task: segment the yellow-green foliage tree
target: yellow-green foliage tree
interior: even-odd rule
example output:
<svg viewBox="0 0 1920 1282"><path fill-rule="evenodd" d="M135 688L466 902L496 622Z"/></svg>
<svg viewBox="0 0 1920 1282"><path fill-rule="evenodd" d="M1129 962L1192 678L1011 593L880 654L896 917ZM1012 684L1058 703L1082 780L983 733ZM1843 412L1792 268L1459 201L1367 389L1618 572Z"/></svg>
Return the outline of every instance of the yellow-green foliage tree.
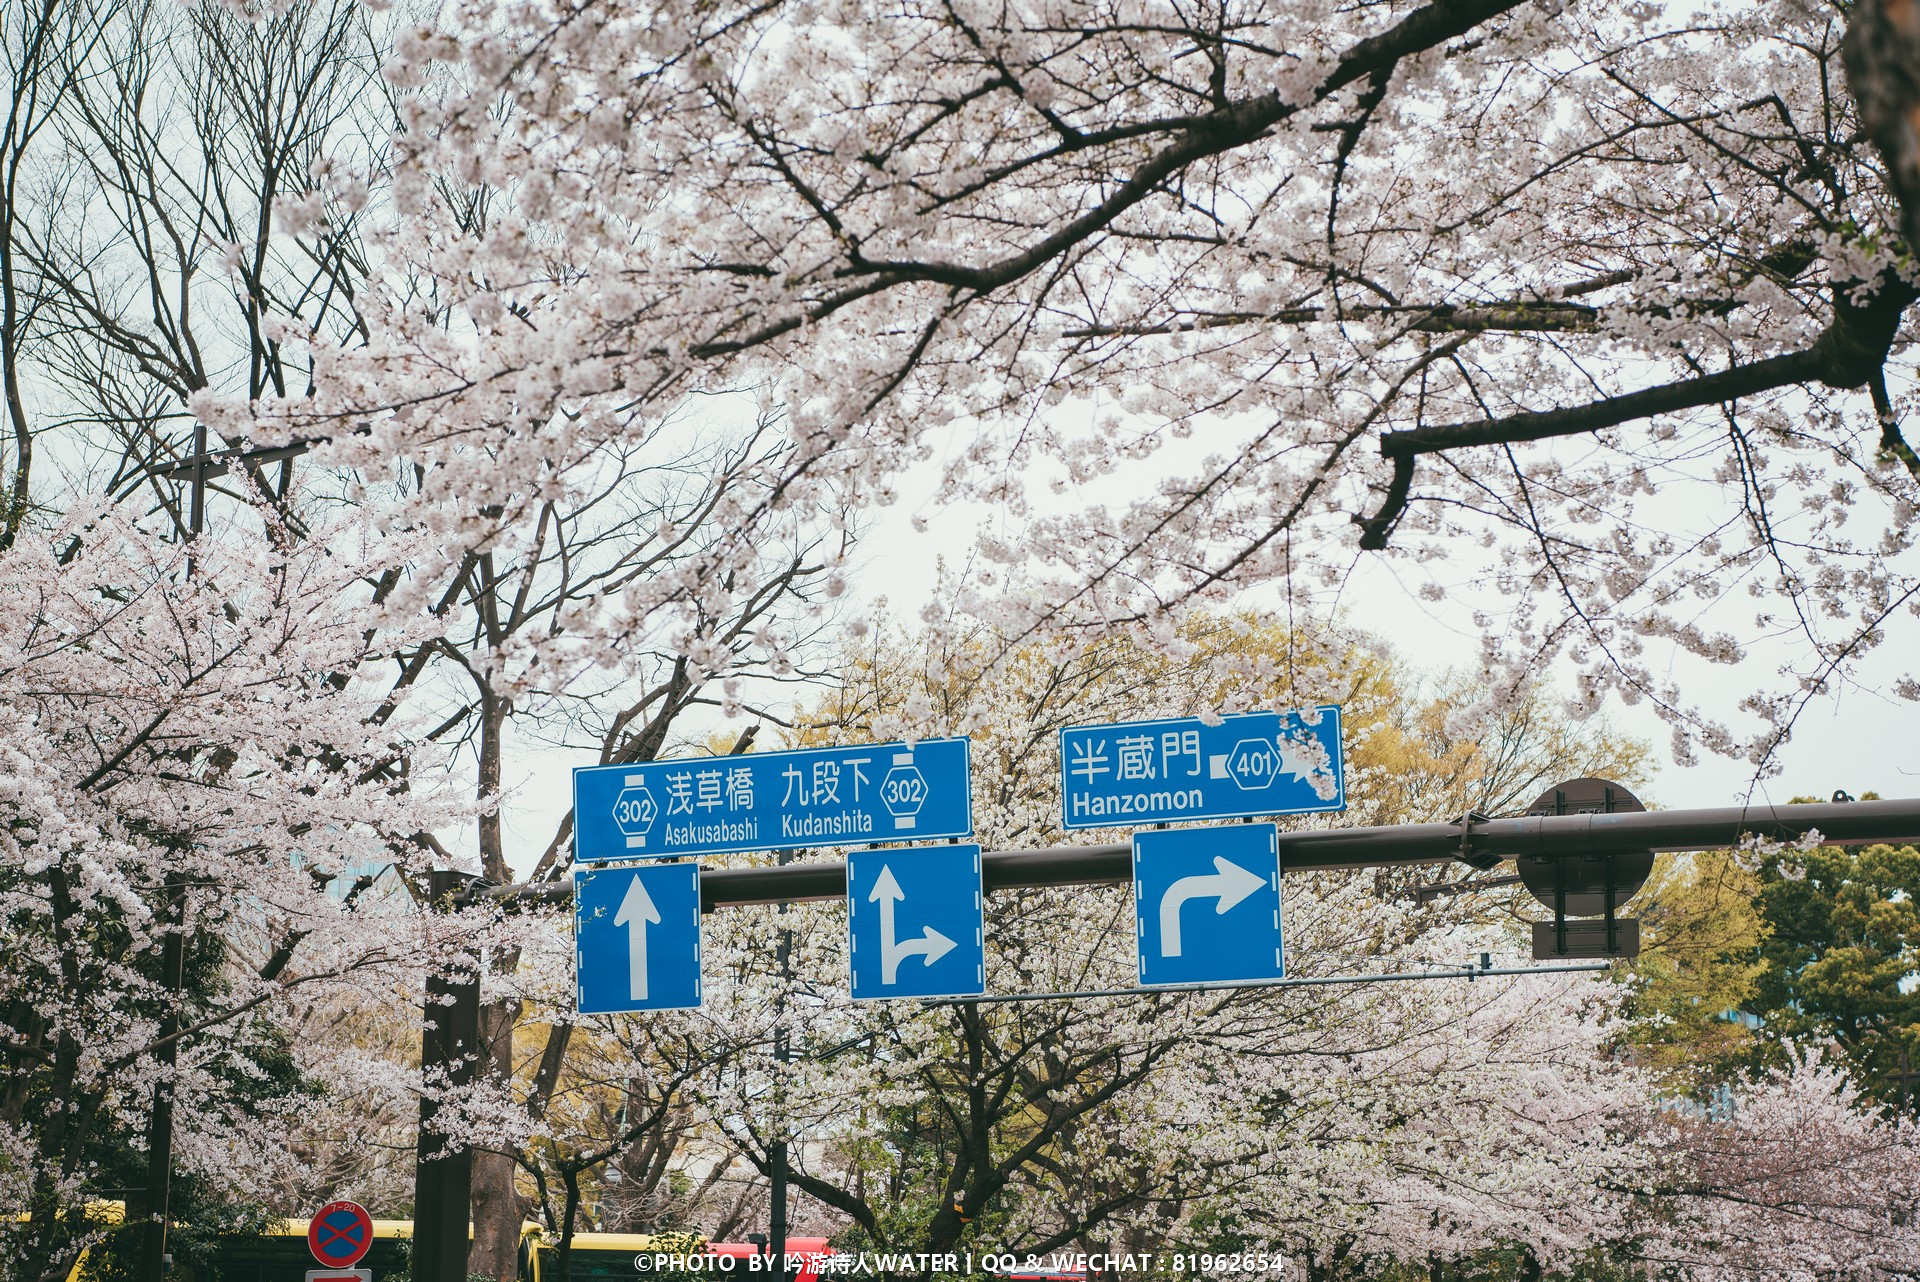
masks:
<svg viewBox="0 0 1920 1282"><path fill-rule="evenodd" d="M1666 1071L1680 1090L1709 1086L1749 1063L1756 1036L1749 1013L1764 966L1758 953L1767 931L1756 904L1760 878L1746 863L1728 851L1709 851L1660 857L1645 889L1637 896L1635 914L1641 922L1643 947L1632 977L1630 1039L1641 1061Z"/></svg>
<svg viewBox="0 0 1920 1282"><path fill-rule="evenodd" d="M1452 818L1470 810L1496 817L1521 812L1546 790L1580 772L1632 785L1644 783L1650 770L1647 744L1616 733L1603 718L1574 719L1557 708L1551 695L1537 691L1495 713L1474 714L1485 694L1469 676L1455 672L1429 678L1401 659L1389 660L1380 682L1385 704L1366 736L1354 744L1355 759L1366 768L1369 792L1364 804L1377 816L1371 822Z"/></svg>

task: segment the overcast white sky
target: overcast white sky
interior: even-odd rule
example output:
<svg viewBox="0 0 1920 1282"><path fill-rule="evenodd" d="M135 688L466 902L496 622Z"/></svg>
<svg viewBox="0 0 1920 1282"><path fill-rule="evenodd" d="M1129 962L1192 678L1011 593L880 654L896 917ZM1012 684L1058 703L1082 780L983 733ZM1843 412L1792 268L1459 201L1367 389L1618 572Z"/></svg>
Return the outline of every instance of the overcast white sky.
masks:
<svg viewBox="0 0 1920 1282"><path fill-rule="evenodd" d="M1761 801L1783 802L1796 795L1875 791L1887 796L1920 796L1920 708L1872 689L1848 689L1813 701L1781 756L1782 772L1756 783L1750 763L1706 756L1690 768L1671 762L1669 729L1650 707L1609 702L1605 713L1615 725L1652 743L1657 771L1642 799L1667 809ZM891 617L911 621L928 598L936 561L944 554L950 565L962 563L984 513L979 509L939 509L904 485L907 496L896 506L874 512L860 543L859 573L848 575L856 593L867 599L884 594ZM1479 639L1472 622L1473 600L1426 601L1399 580L1389 558L1362 556L1340 598L1344 621L1389 640L1405 656L1426 670L1479 667ZM1751 663L1729 667L1693 662L1684 668L1686 692L1711 715L1747 731L1736 705L1758 685ZM912 529L915 514L927 519L925 533ZM1070 492L1059 502L1083 501L1089 496Z"/></svg>
<svg viewBox="0 0 1920 1282"><path fill-rule="evenodd" d="M1867 688L1852 688L1813 701L1781 756L1782 772L1759 782L1746 762L1706 756L1689 768L1671 762L1668 729L1651 708L1610 702L1605 713L1616 726L1651 743L1657 768L1651 785L1639 790L1643 800L1665 809L1755 802L1783 802L1794 796L1875 791L1888 797L1920 795L1919 711L1913 705ZM901 499L891 507L870 510L851 572L848 610L869 611L877 597L886 597L888 618L911 622L932 594L937 560L963 565L982 521L993 517L982 507L939 508L932 500L934 470L931 465L901 484ZM1362 556L1340 597L1344 622L1384 637L1417 666L1430 671L1478 667L1478 638L1471 621L1474 599L1424 600L1397 579L1391 559ZM555 831L570 802L570 768L590 763L579 755L540 747L509 754L520 777L508 779L507 829L515 866L524 874ZM1726 668L1692 662L1686 669L1686 693L1710 714L1746 730L1736 706L1757 684L1751 664ZM1114 501L1120 494L1070 492L1053 502ZM1477 583L1470 570L1461 572L1463 584ZM926 518L926 530L914 530L915 516Z"/></svg>

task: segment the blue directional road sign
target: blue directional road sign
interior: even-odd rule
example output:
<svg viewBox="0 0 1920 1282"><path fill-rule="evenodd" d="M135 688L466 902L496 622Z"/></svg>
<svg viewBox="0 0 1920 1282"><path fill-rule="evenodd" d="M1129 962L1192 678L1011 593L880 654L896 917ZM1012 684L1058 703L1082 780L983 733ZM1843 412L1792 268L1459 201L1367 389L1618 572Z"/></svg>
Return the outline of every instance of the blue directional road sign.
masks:
<svg viewBox="0 0 1920 1282"><path fill-rule="evenodd" d="M851 852L847 861L851 990L854 1000L912 997L977 996L984 992L984 965L981 848L976 844Z"/></svg>
<svg viewBox="0 0 1920 1282"><path fill-rule="evenodd" d="M971 836L972 832L968 738L920 741L912 747L894 743L577 768L574 772L575 850L578 862Z"/></svg>
<svg viewBox="0 0 1920 1282"><path fill-rule="evenodd" d="M1070 830L1224 818L1344 810L1344 779L1339 706L1315 708L1225 716L1212 726L1195 717L1064 728L1060 731L1063 825Z"/></svg>
<svg viewBox="0 0 1920 1282"><path fill-rule="evenodd" d="M699 868L693 862L585 870L575 874L578 1009L584 1014L697 1007L701 1004Z"/></svg>
<svg viewBox="0 0 1920 1282"><path fill-rule="evenodd" d="M1139 979L1141 986L1266 980L1284 977L1279 864L1275 826L1270 823L1138 832L1132 837Z"/></svg>

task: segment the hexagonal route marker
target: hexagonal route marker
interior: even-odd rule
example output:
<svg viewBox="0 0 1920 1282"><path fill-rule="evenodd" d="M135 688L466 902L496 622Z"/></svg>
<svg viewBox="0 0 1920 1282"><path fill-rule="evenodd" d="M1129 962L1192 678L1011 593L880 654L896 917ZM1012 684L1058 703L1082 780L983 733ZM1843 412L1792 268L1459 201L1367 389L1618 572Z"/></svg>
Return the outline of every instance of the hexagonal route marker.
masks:
<svg viewBox="0 0 1920 1282"><path fill-rule="evenodd" d="M638 850L645 848L647 836L658 818L658 807L642 776L634 775L629 780L629 785L621 790L614 799L612 813L614 824L625 838L627 849Z"/></svg>
<svg viewBox="0 0 1920 1282"><path fill-rule="evenodd" d="M1227 773L1234 783L1244 790L1264 789L1271 784L1279 769L1280 755L1271 740L1250 738L1239 741L1228 756Z"/></svg>
<svg viewBox="0 0 1920 1282"><path fill-rule="evenodd" d="M901 753L894 756L892 766L881 783L881 801L892 817L897 830L908 831L915 828L916 818L927 800L928 786L926 778L914 764L912 753Z"/></svg>

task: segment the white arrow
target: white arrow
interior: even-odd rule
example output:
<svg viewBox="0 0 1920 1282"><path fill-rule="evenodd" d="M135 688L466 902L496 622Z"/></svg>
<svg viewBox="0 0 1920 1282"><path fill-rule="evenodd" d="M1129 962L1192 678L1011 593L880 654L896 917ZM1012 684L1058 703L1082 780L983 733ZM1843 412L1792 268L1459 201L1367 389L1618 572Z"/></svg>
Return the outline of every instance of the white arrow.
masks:
<svg viewBox="0 0 1920 1282"><path fill-rule="evenodd" d="M1216 915L1223 915L1251 894L1267 884L1264 878L1216 855L1213 861L1217 873L1183 877L1173 882L1163 894L1159 908L1160 930L1160 952L1163 957L1178 957L1182 955L1180 909L1189 899L1217 897Z"/></svg>
<svg viewBox="0 0 1920 1282"><path fill-rule="evenodd" d="M1324 757L1314 751L1312 747L1281 737L1278 749L1278 765L1275 775L1276 780L1280 775L1291 775L1296 781L1313 785L1317 773L1325 769Z"/></svg>
<svg viewBox="0 0 1920 1282"><path fill-rule="evenodd" d="M630 977L629 981L630 1001L645 1001L648 996L648 977L646 928L648 924L659 924L661 920L658 910L646 892L640 875L634 874L614 918L614 925L628 927Z"/></svg>
<svg viewBox="0 0 1920 1282"><path fill-rule="evenodd" d="M880 905L882 985L895 985L900 963L909 956L920 955L929 967L956 946L955 942L930 927L924 928L921 938L896 943L895 904L905 897L889 866L885 865L868 898Z"/></svg>

